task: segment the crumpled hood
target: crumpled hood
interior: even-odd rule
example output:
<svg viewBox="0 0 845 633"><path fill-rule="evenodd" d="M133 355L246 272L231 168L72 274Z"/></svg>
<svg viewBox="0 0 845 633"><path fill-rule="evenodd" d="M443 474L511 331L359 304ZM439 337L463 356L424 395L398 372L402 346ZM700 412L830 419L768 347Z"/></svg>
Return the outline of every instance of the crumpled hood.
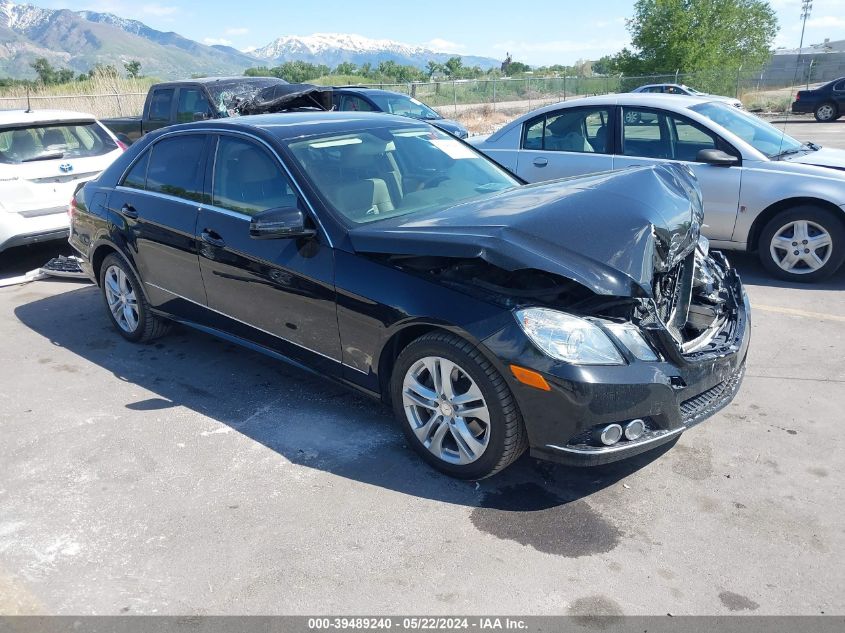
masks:
<svg viewBox="0 0 845 633"><path fill-rule="evenodd" d="M845 150L823 147L818 150L795 155L787 156L782 160L786 162L806 164L831 168L841 170L845 170Z"/></svg>
<svg viewBox="0 0 845 633"><path fill-rule="evenodd" d="M653 273L669 270L697 246L703 215L700 190L691 169L678 164L664 164L522 186L496 195L442 209L391 218L350 229L349 238L354 251L364 253L479 258L507 270L538 269L577 281L597 294L619 296L651 296Z"/></svg>

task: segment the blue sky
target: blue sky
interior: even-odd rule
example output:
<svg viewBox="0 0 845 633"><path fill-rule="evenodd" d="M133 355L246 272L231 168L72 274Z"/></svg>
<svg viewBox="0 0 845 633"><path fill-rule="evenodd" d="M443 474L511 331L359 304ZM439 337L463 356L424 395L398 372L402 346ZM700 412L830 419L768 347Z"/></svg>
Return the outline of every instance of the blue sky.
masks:
<svg viewBox="0 0 845 633"><path fill-rule="evenodd" d="M378 39L391 39L410 44L426 45L438 51L488 56L500 59L509 51L516 60L532 64L571 63L580 58L592 59L615 52L630 42L624 20L632 14L633 0L602 0L598 2L546 1L525 2L496 0L426 0L422 2L375 2L367 0L315 0L296 3L288 3L271 0L189 2L184 0L79 0L72 2L57 0L29 0L38 6L105 11L140 20L158 30L173 31L200 42L227 44L243 50L264 45L281 35L309 35L316 32L352 33ZM820 42L825 38L845 40L845 0L814 0L812 16L807 25L805 44ZM800 0L770 0L780 19L781 29L775 46L797 47L800 35Z"/></svg>

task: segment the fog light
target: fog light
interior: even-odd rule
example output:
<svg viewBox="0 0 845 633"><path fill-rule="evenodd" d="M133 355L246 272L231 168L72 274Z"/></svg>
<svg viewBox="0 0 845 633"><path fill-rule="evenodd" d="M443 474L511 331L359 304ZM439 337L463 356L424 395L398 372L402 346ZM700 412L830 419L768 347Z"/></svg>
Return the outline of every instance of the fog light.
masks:
<svg viewBox="0 0 845 633"><path fill-rule="evenodd" d="M625 438L631 441L639 439L645 433L645 422L641 419L634 419L626 424L624 431Z"/></svg>
<svg viewBox="0 0 845 633"><path fill-rule="evenodd" d="M610 424L600 430L599 438L600 442L606 446L610 446L615 444L622 438L623 430L619 424Z"/></svg>

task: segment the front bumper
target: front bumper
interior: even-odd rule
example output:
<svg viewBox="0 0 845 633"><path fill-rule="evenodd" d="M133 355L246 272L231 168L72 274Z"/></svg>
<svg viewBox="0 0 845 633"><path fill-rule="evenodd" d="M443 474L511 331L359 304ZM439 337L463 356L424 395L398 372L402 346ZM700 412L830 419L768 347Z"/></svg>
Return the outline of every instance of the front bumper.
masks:
<svg viewBox="0 0 845 633"><path fill-rule="evenodd" d="M516 345L515 341L526 338L507 328L486 340L485 344L506 364L503 370L520 407L526 426L532 456L576 466L591 466L617 461L648 451L673 440L686 430L705 420L730 403L738 391L743 379L750 336L750 305L738 275L730 269L729 281L737 306L731 325L729 342L719 350L684 356L666 339L660 347L664 359L658 362L632 361L623 366L576 366L556 361L540 353L529 343ZM589 439L594 428L613 423L623 424L634 419L644 419L649 430L640 438L633 441L623 440L610 447L596 445ZM552 390L544 391L529 387L517 381L506 368L511 362L541 372Z"/></svg>

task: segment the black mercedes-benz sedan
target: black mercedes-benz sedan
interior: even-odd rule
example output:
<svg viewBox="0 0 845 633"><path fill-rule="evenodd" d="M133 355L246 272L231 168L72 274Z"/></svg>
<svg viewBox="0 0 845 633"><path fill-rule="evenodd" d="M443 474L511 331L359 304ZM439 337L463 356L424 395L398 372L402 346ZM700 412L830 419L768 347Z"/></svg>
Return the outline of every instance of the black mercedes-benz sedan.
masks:
<svg viewBox="0 0 845 633"><path fill-rule="evenodd" d="M699 234L702 212L699 187L689 169L668 165L527 185L467 145L424 122L380 114L300 112L190 123L147 135L74 196L70 242L85 260L84 267L100 288L109 317L122 337L142 344L166 333L170 321L179 322L284 359L390 403L411 445L434 467L459 478L482 478L505 468L528 448L533 456L576 465L601 464L637 454L668 442L730 402L742 381L750 333L748 302L738 274Z"/></svg>

